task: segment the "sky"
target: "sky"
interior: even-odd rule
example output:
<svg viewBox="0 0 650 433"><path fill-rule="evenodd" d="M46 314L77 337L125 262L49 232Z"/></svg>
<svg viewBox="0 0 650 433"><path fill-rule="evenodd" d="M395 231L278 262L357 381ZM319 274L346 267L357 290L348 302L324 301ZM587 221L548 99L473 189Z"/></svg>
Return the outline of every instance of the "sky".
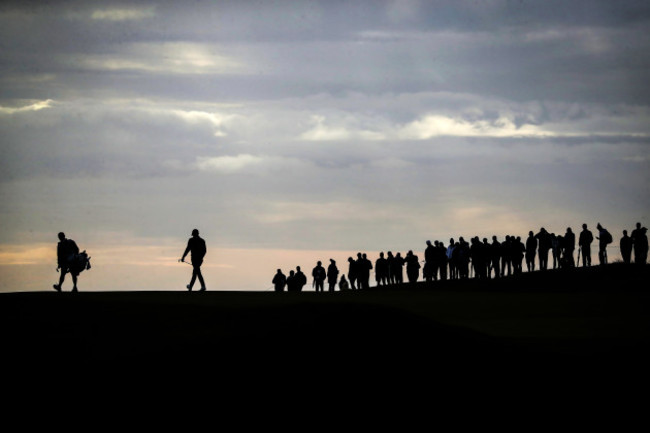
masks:
<svg viewBox="0 0 650 433"><path fill-rule="evenodd" d="M301 268L309 273L319 259L326 265L332 257L345 272L348 257L364 251L373 262L381 251L412 251L422 257L427 240L518 235L543 227L558 234L601 223L615 235L609 257L615 257L621 232L650 219L650 2L628 0L545 0L199 1L55 1L2 1L0 12L0 291L50 290L59 277L55 271L57 234L62 231L90 254L93 268L81 274L79 290L184 290L192 269L178 261L195 227L209 247L203 267L208 290L269 290L275 270Z"/></svg>

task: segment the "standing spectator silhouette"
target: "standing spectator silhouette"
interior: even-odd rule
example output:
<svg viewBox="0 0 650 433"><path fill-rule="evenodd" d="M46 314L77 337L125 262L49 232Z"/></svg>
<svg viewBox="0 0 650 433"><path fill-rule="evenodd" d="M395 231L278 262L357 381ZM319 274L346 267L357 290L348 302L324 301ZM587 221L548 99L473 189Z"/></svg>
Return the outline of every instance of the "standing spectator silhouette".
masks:
<svg viewBox="0 0 650 433"><path fill-rule="evenodd" d="M358 288L355 284L356 280L357 282L358 275L357 266L357 262L351 257L348 258L349 265L348 272L348 276L351 289L354 290Z"/></svg>
<svg viewBox="0 0 650 433"><path fill-rule="evenodd" d="M394 258L393 262L393 266L395 278L395 284L402 284L403 282L403 268L405 261L400 252L397 252Z"/></svg>
<svg viewBox="0 0 650 433"><path fill-rule="evenodd" d="M334 259L330 259L330 265L328 266L327 273L327 277L329 288L327 289L331 292L335 291L335 287L336 285L339 272Z"/></svg>
<svg viewBox="0 0 650 433"><path fill-rule="evenodd" d="M588 229L586 223L582 225L583 229L580 234L578 242L579 247L581 251L582 259L582 263L583 267L587 266L591 266L591 244L593 241L593 237L592 233Z"/></svg>
<svg viewBox="0 0 650 433"><path fill-rule="evenodd" d="M475 278L484 278L486 273L486 263L484 251L484 244L480 240L478 236L474 236L470 241L471 242L470 249L470 255L474 272Z"/></svg>
<svg viewBox="0 0 650 433"><path fill-rule="evenodd" d="M557 268L560 257L560 240L556 234L551 232L550 236L551 242L551 250L553 262L553 269Z"/></svg>
<svg viewBox="0 0 650 433"><path fill-rule="evenodd" d="M449 245L447 248L446 253L447 261L449 269L449 276L452 280L456 279L458 275L457 272L457 265L455 259L454 261L454 256L455 242L453 238L450 238Z"/></svg>
<svg viewBox="0 0 650 433"><path fill-rule="evenodd" d="M362 253L358 252L355 261L355 267L357 275L357 289L361 289L365 288L365 281L367 268L364 263Z"/></svg>
<svg viewBox="0 0 650 433"><path fill-rule="evenodd" d="M79 253L79 249L74 240L66 238L64 232L59 232L58 237L59 241L57 245L57 264L58 262L57 270L60 270L60 275L58 284L54 284L53 287L56 291L60 292L67 273L70 273L72 278L73 284L72 292L78 292L77 284L78 274L73 268L74 256Z"/></svg>
<svg viewBox="0 0 650 433"><path fill-rule="evenodd" d="M512 275L512 265L514 262L513 252L514 254L513 244L514 238L509 235L505 235L504 242L501 243L501 250L500 248L501 256L501 276Z"/></svg>
<svg viewBox="0 0 650 433"><path fill-rule="evenodd" d="M426 242L427 247L425 249L424 253L425 259L425 263L423 271L423 276L427 282L431 282L434 278L434 274L437 274L437 266L435 265L436 257L436 251L433 245L429 239Z"/></svg>
<svg viewBox="0 0 650 433"><path fill-rule="evenodd" d="M290 270L289 275L286 279L286 284L288 293L289 292L296 292L300 291L299 287L298 286L298 282L296 278L294 270Z"/></svg>
<svg viewBox="0 0 650 433"><path fill-rule="evenodd" d="M440 280L445 281L447 278L447 267L448 263L447 256L447 249L442 241L437 241L433 244L435 244L437 248L437 260L439 264Z"/></svg>
<svg viewBox="0 0 650 433"><path fill-rule="evenodd" d="M557 243L557 267L561 269L566 269L568 266L568 258L564 250L564 236L559 235L554 237Z"/></svg>
<svg viewBox="0 0 650 433"><path fill-rule="evenodd" d="M575 250L575 241L576 243L575 235L570 227L568 227L564 236L564 253L566 258L566 262L568 267L575 267L575 263L573 255Z"/></svg>
<svg viewBox="0 0 650 433"><path fill-rule="evenodd" d="M276 292L280 292L284 291L284 288L287 283L287 277L282 273L281 269L277 269L277 271L272 280L272 284L274 285L274 289Z"/></svg>
<svg viewBox="0 0 650 433"><path fill-rule="evenodd" d="M530 272L535 270L535 258L537 247L537 239L534 234L533 231L529 231L529 235L526 241L526 251L525 256L527 268L527 271Z"/></svg>
<svg viewBox="0 0 650 433"><path fill-rule="evenodd" d="M384 253L380 251L380 255L375 264L375 277L377 286L383 285L387 285L388 281L388 276L389 272L387 259L384 257Z"/></svg>
<svg viewBox="0 0 650 433"><path fill-rule="evenodd" d="M640 222L636 222L636 228L632 231L631 235L635 257L635 264L643 265L647 263L648 248L647 227L642 227Z"/></svg>
<svg viewBox="0 0 650 433"><path fill-rule="evenodd" d="M540 270L547 270L548 266L548 253L552 246L552 242L551 237L544 227L542 227L539 233L534 236L538 239L538 248L539 266Z"/></svg>
<svg viewBox="0 0 650 433"><path fill-rule="evenodd" d="M302 292L303 288L307 282L307 278L305 274L301 271L301 267L297 265L294 279L295 277L296 291Z"/></svg>
<svg viewBox="0 0 650 433"><path fill-rule="evenodd" d="M324 282L327 275L321 261L318 261L316 266L312 269L313 284L316 292L324 292Z"/></svg>
<svg viewBox="0 0 650 433"><path fill-rule="evenodd" d="M522 241L520 236L511 236L511 246L513 265L513 274L521 274L523 270L522 261L523 263L526 248Z"/></svg>
<svg viewBox="0 0 650 433"><path fill-rule="evenodd" d="M630 264L631 260L632 246L633 246L632 239L628 234L627 230L623 230L623 236L620 240L619 245L620 250L623 261L626 264Z"/></svg>
<svg viewBox="0 0 650 433"><path fill-rule="evenodd" d="M388 281L391 285L395 284L394 266L395 266L393 262L394 258L392 251L388 251L386 261L387 261L388 277Z"/></svg>
<svg viewBox="0 0 650 433"><path fill-rule="evenodd" d="M406 255L405 259L406 263L406 267L407 277L409 282L413 284L417 282L419 275L419 270L421 266L419 262L419 257L413 254L412 250L409 250Z"/></svg>
<svg viewBox="0 0 650 433"><path fill-rule="evenodd" d="M499 278L500 272L501 245L501 244L497 239L497 235L492 235L492 241L490 253L491 267L494 271L494 278ZM488 276L491 277L491 275Z"/></svg>
<svg viewBox="0 0 650 433"><path fill-rule="evenodd" d="M358 263L360 288L365 289L369 289L370 272L373 268L372 262L367 258L367 254L363 253L363 254L359 253L357 263Z"/></svg>
<svg viewBox="0 0 650 433"><path fill-rule="evenodd" d="M206 289L205 284L200 267L202 265L204 257L207 252L206 242L200 237L198 229L193 229L192 236L188 241L187 246L180 260L182 263L189 252L191 255L191 262L193 269L193 271L190 283L186 286L189 291L191 291L196 280L198 278L201 285L200 291L205 291Z"/></svg>
<svg viewBox="0 0 650 433"><path fill-rule="evenodd" d="M603 227L599 222L597 225L597 229L600 234L596 237L599 241L599 251L598 256L600 265L604 265L607 264L607 245L613 241L612 237L608 230Z"/></svg>
<svg viewBox="0 0 650 433"><path fill-rule="evenodd" d="M470 249L469 243L466 242L462 236L460 236L456 246L454 249L454 254L456 254L456 261L458 268L459 279L465 279L469 278Z"/></svg>

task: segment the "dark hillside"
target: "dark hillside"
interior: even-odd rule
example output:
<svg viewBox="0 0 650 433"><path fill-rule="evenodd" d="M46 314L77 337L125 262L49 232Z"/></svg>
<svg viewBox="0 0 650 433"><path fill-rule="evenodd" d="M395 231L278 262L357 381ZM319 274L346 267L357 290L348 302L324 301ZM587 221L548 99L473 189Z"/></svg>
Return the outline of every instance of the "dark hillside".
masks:
<svg viewBox="0 0 650 433"><path fill-rule="evenodd" d="M587 378L596 371L601 378L613 370L626 375L650 361L650 313L649 268L613 264L603 268L527 273L514 277L488 281L470 280L333 293L215 292L196 293L151 291L145 292L57 293L8 293L0 295L0 326L4 371L103 371L100 376L119 374L162 377L166 380L197 374L218 377L219 382L250 380L321 381L322 386L332 379L388 384L392 381L421 380L438 384L490 380L515 383L522 377L533 377L541 381L560 377Z"/></svg>

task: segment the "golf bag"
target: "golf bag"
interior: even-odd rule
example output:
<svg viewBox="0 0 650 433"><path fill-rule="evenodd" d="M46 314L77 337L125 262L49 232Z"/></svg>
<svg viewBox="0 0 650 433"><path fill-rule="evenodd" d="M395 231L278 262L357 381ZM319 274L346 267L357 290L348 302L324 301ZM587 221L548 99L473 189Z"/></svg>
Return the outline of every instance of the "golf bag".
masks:
<svg viewBox="0 0 650 433"><path fill-rule="evenodd" d="M71 274L75 275L79 275L82 271L91 269L90 258L85 250L79 253L75 254L69 257L68 264L68 268Z"/></svg>

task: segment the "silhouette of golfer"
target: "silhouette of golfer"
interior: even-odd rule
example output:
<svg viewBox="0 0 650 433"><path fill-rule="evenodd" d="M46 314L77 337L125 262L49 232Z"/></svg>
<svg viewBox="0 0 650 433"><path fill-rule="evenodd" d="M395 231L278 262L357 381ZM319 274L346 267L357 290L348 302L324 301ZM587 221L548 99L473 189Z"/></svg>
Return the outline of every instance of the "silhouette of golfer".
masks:
<svg viewBox="0 0 650 433"><path fill-rule="evenodd" d="M193 269L192 277L190 283L186 286L189 291L191 291L196 280L198 278L201 285L200 291L205 291L206 289L204 280L201 272L200 267L203 262L204 257L207 252L206 242L200 237L198 229L193 229L192 236L189 240L186 248L180 260L179 261L183 262L187 254L191 252L191 262Z"/></svg>
<svg viewBox="0 0 650 433"><path fill-rule="evenodd" d="M79 249L74 240L66 238L64 233L60 232L58 235L59 241L57 247L57 259L58 265L57 270L60 270L59 283L53 285L54 289L59 292L61 291L61 287L64 281L66 275L69 271L72 277L73 285L72 292L77 292L77 280L78 272L71 268L75 255L79 253Z"/></svg>

